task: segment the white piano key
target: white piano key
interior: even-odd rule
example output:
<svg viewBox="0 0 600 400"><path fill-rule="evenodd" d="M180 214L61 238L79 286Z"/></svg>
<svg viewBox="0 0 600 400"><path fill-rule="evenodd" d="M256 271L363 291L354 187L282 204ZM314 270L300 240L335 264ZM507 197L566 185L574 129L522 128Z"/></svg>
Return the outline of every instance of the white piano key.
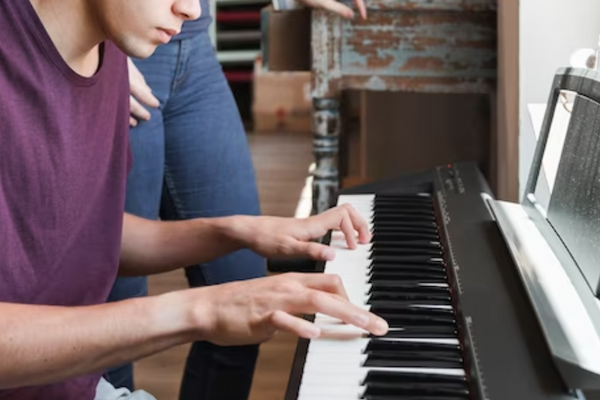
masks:
<svg viewBox="0 0 600 400"><path fill-rule="evenodd" d="M358 386L345 386L321 385L315 386L311 385L307 385L300 388L299 395L306 396L325 395L330 398L347 399L358 399L362 397L364 390Z"/></svg>
<svg viewBox="0 0 600 400"><path fill-rule="evenodd" d="M358 338L346 340L341 340L323 339L317 338L319 339L314 339L309 343L308 352L334 353L347 351L359 354L365 350L371 339L367 338ZM383 340L393 342L421 343L430 344L453 345L459 345L458 339L449 339L411 338L380 338L377 340Z"/></svg>
<svg viewBox="0 0 600 400"><path fill-rule="evenodd" d="M464 371L460 369L408 368L396 368L392 371L394 368L363 368L355 372L333 373L330 374L323 370L318 370L312 369L304 375L301 381L301 387L308 387L308 388L329 386L336 387L349 386L358 389L363 385L369 371L400 372L407 374L414 374L416 378L418 376L435 374L445 376L453 376L462 379L465 375Z"/></svg>
<svg viewBox="0 0 600 400"><path fill-rule="evenodd" d="M432 374L457 377L465 377L465 370L457 368L428 368L406 367L392 367L388 368L374 367L360 367L352 368L348 367L342 368L331 368L331 366L312 366L305 369L303 376L302 383L312 381L316 381L320 379L326 380L327 378L336 379L346 376L349 382L357 384L363 381L370 371L391 372L425 375L423 374Z"/></svg>
<svg viewBox="0 0 600 400"><path fill-rule="evenodd" d="M345 324L323 323L315 323L321 330L321 337L337 338L341 339L346 338L350 338L363 337L369 334L368 330L352 325Z"/></svg>
<svg viewBox="0 0 600 400"><path fill-rule="evenodd" d="M338 352L336 353L322 352L314 353L312 357L306 363L306 367L316 366L321 367L333 366L341 368L354 369L361 367L366 359L367 355L359 352L354 353L350 351L342 354Z"/></svg>

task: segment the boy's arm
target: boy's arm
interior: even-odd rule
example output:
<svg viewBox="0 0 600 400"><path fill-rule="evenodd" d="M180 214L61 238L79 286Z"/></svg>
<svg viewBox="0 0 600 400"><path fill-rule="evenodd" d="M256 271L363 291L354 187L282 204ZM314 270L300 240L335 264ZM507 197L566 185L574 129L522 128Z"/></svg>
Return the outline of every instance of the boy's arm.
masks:
<svg viewBox="0 0 600 400"><path fill-rule="evenodd" d="M338 277L327 274L286 274L277 276L225 284L95 306L79 307L62 307L23 305L0 302L0 390L19 387L51 383L120 365L182 343L203 340L222 345L231 345L257 343L267 340L278 330L285 330L306 337L317 337L321 332L311 323L294 315L320 312L361 327L375 334L384 334L388 330L385 322L371 313L349 303Z"/></svg>
<svg viewBox="0 0 600 400"><path fill-rule="evenodd" d="M180 313L185 309L179 305L181 294L174 293L166 295L87 307L62 307L0 303L0 390L4 389L57 382L71 377L99 371L134 360L190 340L191 330Z"/></svg>
<svg viewBox="0 0 600 400"><path fill-rule="evenodd" d="M227 227L236 222L236 217L229 217L206 219L197 219L182 221L153 221L137 217L130 214L124 214L122 246L119 273L123 276L136 276L156 274L212 260L240 248L240 244L229 235Z"/></svg>
<svg viewBox="0 0 600 400"><path fill-rule="evenodd" d="M343 205L306 219L270 217L235 216L230 217L195 219L183 221L151 221L126 214L124 218L120 271L120 275L135 276L156 274L209 261L241 248L248 248L266 257L306 257L318 260L328 260L334 257L333 249L328 246L310 241L325 235L329 230L338 229L344 232L349 248L355 248L357 242L367 243L371 238L367 223L350 205Z"/></svg>

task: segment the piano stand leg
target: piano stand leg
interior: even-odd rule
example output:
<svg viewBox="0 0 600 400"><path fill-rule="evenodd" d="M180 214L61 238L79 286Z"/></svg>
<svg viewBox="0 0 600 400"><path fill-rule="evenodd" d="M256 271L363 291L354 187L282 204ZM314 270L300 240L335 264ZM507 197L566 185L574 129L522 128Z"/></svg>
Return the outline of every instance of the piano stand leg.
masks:
<svg viewBox="0 0 600 400"><path fill-rule="evenodd" d="M326 210L332 206L337 194L339 187L338 154L339 146L340 122L340 102L338 98L315 98L313 101L313 129L314 141L313 145L316 167L313 175L312 196L312 214L317 214Z"/></svg>

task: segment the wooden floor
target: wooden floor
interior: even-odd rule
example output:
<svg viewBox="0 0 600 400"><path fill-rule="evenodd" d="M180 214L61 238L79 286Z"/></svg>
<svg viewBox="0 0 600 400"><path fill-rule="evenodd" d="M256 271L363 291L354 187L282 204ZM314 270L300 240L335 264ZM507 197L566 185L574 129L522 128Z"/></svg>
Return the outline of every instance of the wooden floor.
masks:
<svg viewBox="0 0 600 400"><path fill-rule="evenodd" d="M308 167L312 160L311 136L294 134L252 134L248 136L256 171L262 211L264 215L293 216L307 173ZM296 343L296 339L289 334L279 333L275 339L262 345L252 389L250 400L283 400ZM159 400L177 400L184 361L189 347L187 345L172 349L140 361L135 366L136 385L153 394ZM151 295L186 288L186 281L181 271L151 277L149 283L149 291Z"/></svg>

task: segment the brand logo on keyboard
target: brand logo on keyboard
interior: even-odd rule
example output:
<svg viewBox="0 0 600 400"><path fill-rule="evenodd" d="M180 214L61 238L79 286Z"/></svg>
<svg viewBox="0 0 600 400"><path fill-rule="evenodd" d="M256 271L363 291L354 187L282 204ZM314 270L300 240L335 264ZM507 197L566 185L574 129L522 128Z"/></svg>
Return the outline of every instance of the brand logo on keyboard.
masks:
<svg viewBox="0 0 600 400"><path fill-rule="evenodd" d="M455 272L456 282L460 295L464 292L461 284L459 272L460 272L460 267L458 263L454 254L451 240L448 234L447 228L451 221L451 218L448 212L447 208L447 204L441 190L436 192L441 215L441 217L445 223L442 226L446 240L447 246L446 256L449 260Z"/></svg>
<svg viewBox="0 0 600 400"><path fill-rule="evenodd" d="M447 210L447 206L445 198L443 196L441 191L438 191L437 194L441 217L444 223L444 224L448 224L451 222L451 218Z"/></svg>

